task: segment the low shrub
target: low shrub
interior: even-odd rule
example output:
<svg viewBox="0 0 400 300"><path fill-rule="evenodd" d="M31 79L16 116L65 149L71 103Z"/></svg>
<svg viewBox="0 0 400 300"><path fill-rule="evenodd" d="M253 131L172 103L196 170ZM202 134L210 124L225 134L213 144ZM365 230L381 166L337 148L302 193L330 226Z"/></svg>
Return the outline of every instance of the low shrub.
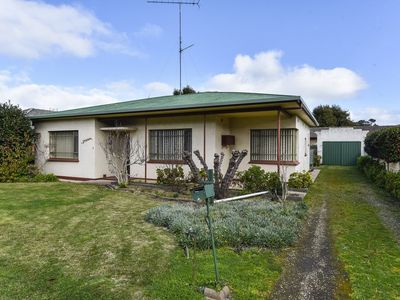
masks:
<svg viewBox="0 0 400 300"><path fill-rule="evenodd" d="M172 190L176 192L180 192L186 188L187 186L187 182L185 178L184 169L180 166L172 166L174 167L159 168L156 170L157 178L157 184L163 184L171 186Z"/></svg>
<svg viewBox="0 0 400 300"><path fill-rule="evenodd" d="M244 194L257 192L264 191L270 191L274 195L280 194L282 189L280 177L277 172L267 172L263 170L260 166L253 165L248 170L238 173L238 182L240 187L241 187Z"/></svg>
<svg viewBox="0 0 400 300"><path fill-rule="evenodd" d="M295 241L300 229L300 224L306 213L308 207L303 203L289 203L285 205L267 200L258 200L254 201L244 201L214 205L211 210L214 231L217 247L226 246L230 246L239 249L252 246L274 248L278 248L292 245ZM209 233L208 228L205 222L206 208L204 207L199 208L189 205L177 204L172 206L162 206L150 209L147 213L145 219L149 222L159 226L165 227L175 235L182 247L187 246L192 248L195 244L197 248L204 249L210 248Z"/></svg>
<svg viewBox="0 0 400 300"><path fill-rule="evenodd" d="M385 185L386 168L385 165L377 160L373 159L374 158L367 156L363 156L365 157L359 157L357 161L357 164L359 168L363 171L368 178L380 187L384 187Z"/></svg>
<svg viewBox="0 0 400 300"><path fill-rule="evenodd" d="M22 176L15 180L17 182L58 182L59 180L57 176L51 173L49 174L37 173L37 174L30 176Z"/></svg>
<svg viewBox="0 0 400 300"><path fill-rule="evenodd" d="M398 199L400 199L400 174L398 171L397 173L391 172L387 172L386 175L385 185L385 189L392 195Z"/></svg>
<svg viewBox="0 0 400 300"><path fill-rule="evenodd" d="M295 188L299 189L304 188L308 188L311 186L312 182L312 177L310 173L305 171L303 172L295 172L290 175L288 182L288 186L291 188Z"/></svg>
<svg viewBox="0 0 400 300"><path fill-rule="evenodd" d="M59 180L57 176L51 173L49 174L38 173L40 174L36 174L33 178L33 181L36 182L58 182Z"/></svg>
<svg viewBox="0 0 400 300"><path fill-rule="evenodd" d="M357 159L357 165L360 170L363 171L366 176L374 183L378 186L385 189L393 196L398 199L400 199L400 172L395 173L386 171L385 164L378 161L369 156L362 156Z"/></svg>

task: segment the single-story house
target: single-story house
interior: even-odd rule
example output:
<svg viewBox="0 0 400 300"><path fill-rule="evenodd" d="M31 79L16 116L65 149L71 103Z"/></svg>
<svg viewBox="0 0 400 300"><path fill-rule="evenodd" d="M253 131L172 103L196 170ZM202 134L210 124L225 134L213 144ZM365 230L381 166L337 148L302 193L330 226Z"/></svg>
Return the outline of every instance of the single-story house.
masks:
<svg viewBox="0 0 400 300"><path fill-rule="evenodd" d="M105 142L107 131L123 127L131 130L131 139L144 146L145 152L145 161L143 165L131 165L130 176L147 180L156 180L156 169L166 165L181 164L183 150L193 151L199 150L209 166L213 166L214 153L225 153L223 168L227 167L231 151L247 149L249 153L240 166L240 170L245 170L251 165L259 165L267 171L277 171L279 167L286 166L286 174L309 169L310 127L317 126L317 122L300 96L247 93L221 92L205 92L185 95L157 97L55 112L31 117L38 138L36 164L46 173L53 173L62 178L81 179L97 179L111 176L105 154L101 145Z"/></svg>
<svg viewBox="0 0 400 300"><path fill-rule="evenodd" d="M310 132L310 140L311 148L316 150L316 154L321 156L321 163L327 165L355 165L358 156L366 155L364 148L364 142L365 138L369 132L393 126L381 126L376 125L372 126L363 126L341 127L322 127L312 128Z"/></svg>

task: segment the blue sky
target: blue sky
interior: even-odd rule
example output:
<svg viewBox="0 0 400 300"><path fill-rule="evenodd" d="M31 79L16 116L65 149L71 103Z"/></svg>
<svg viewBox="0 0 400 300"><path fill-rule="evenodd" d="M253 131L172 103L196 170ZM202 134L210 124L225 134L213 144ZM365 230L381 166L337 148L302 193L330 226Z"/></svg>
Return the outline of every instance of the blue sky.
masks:
<svg viewBox="0 0 400 300"><path fill-rule="evenodd" d="M201 0L201 8L187 6L183 7L183 31L184 45L196 44L184 54L183 82L199 90L221 90L297 94L302 96L311 108L319 104L338 104L349 110L355 119L374 118L381 124L400 123L399 94L397 88L400 81L400 47L399 20L400 0L372 1L310 1L273 1L257 0L249 1ZM145 0L117 1L38 1L0 0L0 101L10 100L24 107L63 109L168 94L178 85L178 11L176 6L148 4Z"/></svg>

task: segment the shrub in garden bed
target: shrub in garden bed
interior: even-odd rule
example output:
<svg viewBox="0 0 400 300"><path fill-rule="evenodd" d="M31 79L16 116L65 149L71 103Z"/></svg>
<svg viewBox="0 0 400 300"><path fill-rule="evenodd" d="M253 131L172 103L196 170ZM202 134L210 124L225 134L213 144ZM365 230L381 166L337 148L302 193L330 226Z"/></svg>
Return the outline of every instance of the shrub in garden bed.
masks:
<svg viewBox="0 0 400 300"><path fill-rule="evenodd" d="M274 248L278 248L292 245L296 239L301 226L300 225L302 220L306 214L307 208L304 203L289 203L285 205L267 200L257 200L253 201L240 201L232 203L215 204L211 209L214 231L217 247L226 246L230 246L239 249L252 246ZM195 247L202 249L206 249L210 247L208 227L205 222L206 209L203 207L199 208L192 205L177 204L172 206L162 206L150 209L147 213L145 217L147 221L156 225L168 228L177 238L181 246Z"/></svg>
<svg viewBox="0 0 400 300"><path fill-rule="evenodd" d="M18 182L58 182L59 180L57 176L51 173L49 174L47 174L39 173L29 177L21 177L16 180Z"/></svg>
<svg viewBox="0 0 400 300"><path fill-rule="evenodd" d="M282 187L280 178L278 172L267 172L259 166L252 166L245 171L238 173L238 181L239 185L242 189L243 194L253 193L263 191L269 191L273 194L280 194Z"/></svg>
<svg viewBox="0 0 400 300"><path fill-rule="evenodd" d="M312 177L310 173L308 172L295 172L291 174L288 181L288 186L291 188L301 189L310 187L312 183Z"/></svg>
<svg viewBox="0 0 400 300"><path fill-rule="evenodd" d="M184 169L180 166L173 166L171 167L159 168L156 170L157 176L157 184L167 185L171 187L172 190L176 192L180 192L187 188L187 181L185 178Z"/></svg>

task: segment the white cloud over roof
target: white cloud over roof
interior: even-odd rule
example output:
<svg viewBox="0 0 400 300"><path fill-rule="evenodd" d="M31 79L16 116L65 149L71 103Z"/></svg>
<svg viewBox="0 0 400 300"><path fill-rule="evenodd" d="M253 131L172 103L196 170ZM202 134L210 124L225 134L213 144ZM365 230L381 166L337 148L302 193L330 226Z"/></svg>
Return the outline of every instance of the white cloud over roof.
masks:
<svg viewBox="0 0 400 300"><path fill-rule="evenodd" d="M303 65L291 67L284 66L281 61L283 53L280 51L269 51L258 53L253 57L246 55L237 55L234 64L234 69L232 73L222 73L213 76L206 85L208 89L226 91L246 91L301 95L307 102L328 101L354 96L359 91L366 88L366 84L362 77L350 69L339 67L328 69L321 69L308 65Z"/></svg>

